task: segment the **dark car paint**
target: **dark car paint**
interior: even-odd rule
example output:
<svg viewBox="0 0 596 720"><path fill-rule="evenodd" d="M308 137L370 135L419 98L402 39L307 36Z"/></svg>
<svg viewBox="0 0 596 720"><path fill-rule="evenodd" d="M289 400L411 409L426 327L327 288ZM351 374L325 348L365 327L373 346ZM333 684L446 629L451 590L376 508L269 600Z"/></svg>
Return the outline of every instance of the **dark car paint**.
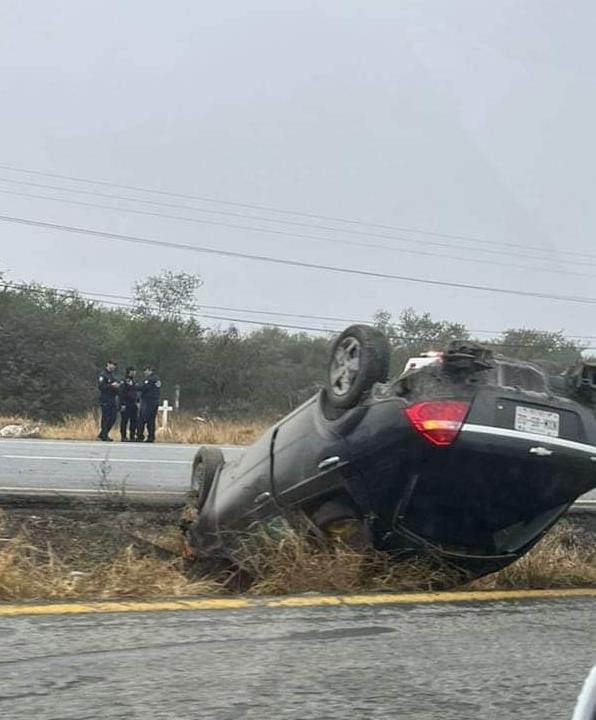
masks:
<svg viewBox="0 0 596 720"><path fill-rule="evenodd" d="M596 419L592 409L566 397L490 384L490 376L468 383L446 381L432 372L419 373L424 382L414 383L403 398L394 384L377 386L363 402L335 419L326 419L324 390L272 427L234 463L226 463L219 471L199 516L190 529L190 538L200 551L225 550L224 530L244 530L256 522L265 522L300 508L308 513L326 498L342 498L349 501L368 527L375 546L397 556L430 547L463 569L486 572L500 568L528 550L579 495L596 486ZM435 447L413 430L403 411L408 405L429 397L462 398L471 401L470 410L457 440L448 448ZM558 411L561 418L559 439L512 430L515 404Z"/></svg>

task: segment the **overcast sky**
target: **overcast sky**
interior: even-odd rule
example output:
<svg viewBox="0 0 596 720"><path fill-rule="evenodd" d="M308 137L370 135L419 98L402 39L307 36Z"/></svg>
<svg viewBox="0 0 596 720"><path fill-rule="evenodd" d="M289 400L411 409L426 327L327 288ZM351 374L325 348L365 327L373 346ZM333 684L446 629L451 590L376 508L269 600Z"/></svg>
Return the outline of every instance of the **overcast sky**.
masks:
<svg viewBox="0 0 596 720"><path fill-rule="evenodd" d="M432 235L268 213L235 206L165 197L0 169L0 188L20 195L0 193L0 214L289 259L417 277L596 298L595 132L596 126L594 3L563 0L421 0L229 1L224 2L129 0L0 0L0 165L165 190L177 193L439 233ZM203 304L367 320L381 306L397 314L405 305L482 330L526 326L596 336L596 307L347 275L132 245L0 222L0 266L13 279L126 295L134 281L165 268L201 273L205 284L199 295ZM24 192L309 236L301 238L23 197ZM207 212L183 210L11 183L7 179L193 206ZM281 223L213 213L267 216ZM325 224L331 232L288 223ZM321 326L321 321L288 319L290 323ZM363 247L354 243L388 244L392 249ZM439 235L474 237L478 242Z"/></svg>

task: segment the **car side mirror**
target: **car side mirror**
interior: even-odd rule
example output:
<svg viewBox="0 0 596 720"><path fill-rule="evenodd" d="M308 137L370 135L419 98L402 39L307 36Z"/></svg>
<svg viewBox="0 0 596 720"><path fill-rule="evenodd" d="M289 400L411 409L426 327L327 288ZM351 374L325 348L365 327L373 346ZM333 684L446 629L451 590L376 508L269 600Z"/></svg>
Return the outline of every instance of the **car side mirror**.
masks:
<svg viewBox="0 0 596 720"><path fill-rule="evenodd" d="M596 666L594 666L584 684L576 705L572 720L596 720Z"/></svg>

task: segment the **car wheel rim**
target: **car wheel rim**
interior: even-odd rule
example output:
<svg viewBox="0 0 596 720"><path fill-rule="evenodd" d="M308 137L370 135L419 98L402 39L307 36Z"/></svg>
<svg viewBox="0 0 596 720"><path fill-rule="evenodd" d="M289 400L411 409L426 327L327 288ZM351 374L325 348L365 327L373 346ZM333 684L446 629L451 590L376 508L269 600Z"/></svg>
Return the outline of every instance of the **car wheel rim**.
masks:
<svg viewBox="0 0 596 720"><path fill-rule="evenodd" d="M329 374L330 378L330 384L333 391L337 396L343 396L347 394L352 387L360 369L361 345L359 341L353 337L347 337L338 345L333 355Z"/></svg>

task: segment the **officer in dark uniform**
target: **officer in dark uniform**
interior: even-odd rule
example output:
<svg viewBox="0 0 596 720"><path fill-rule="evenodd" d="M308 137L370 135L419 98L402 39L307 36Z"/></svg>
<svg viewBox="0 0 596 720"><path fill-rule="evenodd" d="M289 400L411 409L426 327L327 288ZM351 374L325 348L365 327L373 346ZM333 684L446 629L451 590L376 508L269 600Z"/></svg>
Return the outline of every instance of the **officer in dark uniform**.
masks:
<svg viewBox="0 0 596 720"><path fill-rule="evenodd" d="M121 439L123 442L135 440L137 436L138 418L138 401L139 387L135 381L136 372L135 368L131 366L126 369L125 377L121 383L119 391L121 420L120 427Z"/></svg>
<svg viewBox="0 0 596 720"><path fill-rule="evenodd" d="M139 429L137 440L139 442L145 441L151 443L155 442L155 432L156 418L160 399L161 385L161 381L155 372L153 367L147 366L144 371L145 380L140 387L141 401ZM147 427L147 439L143 438Z"/></svg>
<svg viewBox="0 0 596 720"><path fill-rule="evenodd" d="M101 417L101 427L98 439L104 441L112 441L109 434L116 420L117 414L117 397L119 389L119 384L116 380L114 375L117 365L112 361L108 361L105 368L98 377L98 387L100 395Z"/></svg>

